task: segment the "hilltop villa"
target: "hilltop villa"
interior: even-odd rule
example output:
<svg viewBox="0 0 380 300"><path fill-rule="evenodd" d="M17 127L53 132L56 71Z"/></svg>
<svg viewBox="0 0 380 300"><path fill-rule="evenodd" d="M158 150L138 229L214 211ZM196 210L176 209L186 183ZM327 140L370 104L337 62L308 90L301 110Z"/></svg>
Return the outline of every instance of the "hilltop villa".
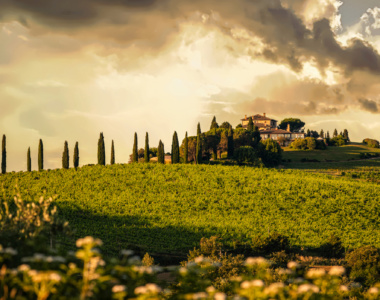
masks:
<svg viewBox="0 0 380 300"><path fill-rule="evenodd" d="M253 121L254 125L260 129L260 135L263 140L270 138L279 142L283 146L287 146L293 141L297 138L305 138L305 133L301 132L291 132L289 124L288 125L287 130L278 129L277 125L278 121L267 117L265 112L263 115L258 114L251 116ZM243 128L247 128L248 123L250 118L245 115L245 118L241 120Z"/></svg>

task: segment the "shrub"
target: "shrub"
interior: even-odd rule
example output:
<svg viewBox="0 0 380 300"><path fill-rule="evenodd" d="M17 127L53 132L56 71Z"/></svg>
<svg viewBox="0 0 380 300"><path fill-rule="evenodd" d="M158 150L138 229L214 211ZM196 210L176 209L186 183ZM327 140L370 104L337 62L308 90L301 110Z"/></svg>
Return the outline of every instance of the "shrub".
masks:
<svg viewBox="0 0 380 300"><path fill-rule="evenodd" d="M347 144L347 140L341 135L336 136L338 137L333 137L333 138L329 140L329 145L334 146L342 146L346 144Z"/></svg>
<svg viewBox="0 0 380 300"><path fill-rule="evenodd" d="M276 166L280 164L282 160L282 153L283 151L280 145L275 141L271 139L265 139L267 140L260 141L260 156L262 159L263 163L267 166Z"/></svg>
<svg viewBox="0 0 380 300"><path fill-rule="evenodd" d="M363 143L367 145L369 147L375 148L379 148L380 147L379 145L379 141L377 140L367 138L363 140Z"/></svg>
<svg viewBox="0 0 380 300"><path fill-rule="evenodd" d="M260 166L260 161L256 151L250 146L243 146L234 151L234 159L240 164L244 164Z"/></svg>
<svg viewBox="0 0 380 300"><path fill-rule="evenodd" d="M380 254L379 249L372 246L364 246L354 250L346 254L346 259L347 265L350 269L350 278L354 280L358 281L367 286L374 284L380 281Z"/></svg>
<svg viewBox="0 0 380 300"><path fill-rule="evenodd" d="M312 137L309 137L305 138L307 145L307 149L310 150L315 150L317 145L316 143L316 139Z"/></svg>
<svg viewBox="0 0 380 300"><path fill-rule="evenodd" d="M296 139L290 144L290 148L295 149L302 150L306 150L307 148L307 143L306 139L298 138Z"/></svg>
<svg viewBox="0 0 380 300"><path fill-rule="evenodd" d="M340 238L334 235L331 235L327 241L326 243L321 246L321 249L323 256L330 258L342 258L345 252L345 249Z"/></svg>
<svg viewBox="0 0 380 300"><path fill-rule="evenodd" d="M263 236L261 235L254 238L253 238L251 246L252 250L252 252L256 255L265 255L270 254L275 252L288 251L290 250L290 244L289 239L285 236L278 233L272 233L267 236Z"/></svg>

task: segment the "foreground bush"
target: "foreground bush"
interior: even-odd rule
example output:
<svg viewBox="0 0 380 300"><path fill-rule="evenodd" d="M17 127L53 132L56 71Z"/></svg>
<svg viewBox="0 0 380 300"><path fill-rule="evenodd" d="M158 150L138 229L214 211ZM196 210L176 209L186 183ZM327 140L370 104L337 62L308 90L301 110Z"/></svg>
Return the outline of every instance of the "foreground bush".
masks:
<svg viewBox="0 0 380 300"><path fill-rule="evenodd" d="M367 145L368 147L375 148L379 148L380 146L379 141L377 140L367 138L363 140L363 143Z"/></svg>

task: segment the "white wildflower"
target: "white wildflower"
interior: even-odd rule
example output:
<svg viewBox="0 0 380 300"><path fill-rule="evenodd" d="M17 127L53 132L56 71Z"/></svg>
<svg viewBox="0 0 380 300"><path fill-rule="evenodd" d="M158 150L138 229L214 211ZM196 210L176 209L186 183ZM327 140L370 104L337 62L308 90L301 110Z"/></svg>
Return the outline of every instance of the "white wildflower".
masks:
<svg viewBox="0 0 380 300"><path fill-rule="evenodd" d="M307 273L306 275L307 277L312 279L317 278L323 277L326 273L324 269L310 269Z"/></svg>
<svg viewBox="0 0 380 300"><path fill-rule="evenodd" d="M145 286L149 291L149 292L157 294L161 292L162 291L160 287L156 284L150 283L146 284Z"/></svg>
<svg viewBox="0 0 380 300"><path fill-rule="evenodd" d="M287 267L290 269L296 269L300 267L300 266L297 262L293 261L289 261L291 262L288 262Z"/></svg>
<svg viewBox="0 0 380 300"><path fill-rule="evenodd" d="M139 295L137 294L145 294L149 292L147 288L145 286L142 286L135 288L135 292L134 290L135 294Z"/></svg>
<svg viewBox="0 0 380 300"><path fill-rule="evenodd" d="M116 285L112 287L112 292L114 293L118 293L126 291L126 286L124 285Z"/></svg>
<svg viewBox="0 0 380 300"><path fill-rule="evenodd" d="M81 247L92 244L94 245L101 246L103 244L101 240L99 239L94 239L94 238L90 236L86 236L85 238L81 238L76 241L76 245L78 248Z"/></svg>
<svg viewBox="0 0 380 300"><path fill-rule="evenodd" d="M207 294L204 292L201 292L193 294L193 299L203 299L207 298Z"/></svg>
<svg viewBox="0 0 380 300"><path fill-rule="evenodd" d="M26 272L30 270L30 266L26 264L21 264L23 265L18 266L18 270L21 272Z"/></svg>
<svg viewBox="0 0 380 300"><path fill-rule="evenodd" d="M139 256L133 256L128 259L128 263L133 265L136 264L140 264L141 262L141 260Z"/></svg>
<svg viewBox="0 0 380 300"><path fill-rule="evenodd" d="M340 266L334 266L330 269L329 274L329 275L334 276L340 276L344 275L346 271L344 267Z"/></svg>
<svg viewBox="0 0 380 300"><path fill-rule="evenodd" d="M293 274L293 270L289 269L279 269L278 272L279 275L289 275Z"/></svg>
<svg viewBox="0 0 380 300"><path fill-rule="evenodd" d="M17 255L18 252L16 252L18 251L12 248L8 247L6 248L2 251L6 254L9 254L14 256Z"/></svg>
<svg viewBox="0 0 380 300"><path fill-rule="evenodd" d="M124 249L120 251L120 254L124 256L130 256L134 254L134 251L132 250L126 250Z"/></svg>
<svg viewBox="0 0 380 300"><path fill-rule="evenodd" d="M251 286L256 287L263 287L264 285L264 281L259 279L256 279L251 281Z"/></svg>
<svg viewBox="0 0 380 300"><path fill-rule="evenodd" d="M53 272L49 274L49 280L53 281L57 281L58 282L62 280L62 277L57 273Z"/></svg>
<svg viewBox="0 0 380 300"><path fill-rule="evenodd" d="M303 284L299 286L297 292L300 294L311 292L313 293L317 293L319 292L319 288L315 285L311 284Z"/></svg>
<svg viewBox="0 0 380 300"><path fill-rule="evenodd" d="M249 266L258 265L264 265L268 264L268 262L265 258L261 257L250 257L246 259L245 264L245 265Z"/></svg>
<svg viewBox="0 0 380 300"><path fill-rule="evenodd" d="M226 300L227 298L226 294L219 292L214 295L214 300Z"/></svg>
<svg viewBox="0 0 380 300"><path fill-rule="evenodd" d="M380 290L378 289L380 288L375 287L371 287L368 291L369 294L378 294Z"/></svg>
<svg viewBox="0 0 380 300"><path fill-rule="evenodd" d="M339 291L344 292L348 292L349 291L348 287L344 285L340 285L339 290Z"/></svg>
<svg viewBox="0 0 380 300"><path fill-rule="evenodd" d="M251 285L250 281L245 281L241 283L240 286L242 289L248 289L252 286Z"/></svg>
<svg viewBox="0 0 380 300"><path fill-rule="evenodd" d="M279 291L285 287L285 285L281 282L277 282L279 283L273 283L268 286L264 291L266 294L274 295L272 294L278 294Z"/></svg>

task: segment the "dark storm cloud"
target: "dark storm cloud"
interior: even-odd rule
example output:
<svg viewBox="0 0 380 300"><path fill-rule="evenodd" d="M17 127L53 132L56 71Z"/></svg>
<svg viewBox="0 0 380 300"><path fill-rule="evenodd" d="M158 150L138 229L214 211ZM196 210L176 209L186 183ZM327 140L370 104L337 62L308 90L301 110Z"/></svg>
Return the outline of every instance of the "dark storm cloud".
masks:
<svg viewBox="0 0 380 300"><path fill-rule="evenodd" d="M361 108L365 110L373 113L377 113L379 110L378 111L378 106L377 102L373 101L374 100L364 99L360 99L357 101L359 101Z"/></svg>
<svg viewBox="0 0 380 300"><path fill-rule="evenodd" d="M264 51L252 54L274 62L286 64L296 71L302 70L303 61L313 59L317 62L322 71L331 63L341 68L348 74L356 70L365 70L373 73L380 74L380 55L371 45L359 40L353 40L348 47L344 47L338 43L327 19L317 20L311 30L307 27L301 17L300 8L307 0L289 0L281 2L280 0L239 0L235 1L197 0L163 0L159 1L151 0L64 0L0 0L3 16L10 14L19 20L24 18L24 23L29 24L28 18L55 28L84 28L90 23L102 25L92 29L98 31L97 36L112 37L122 43L135 40L143 40L149 45L150 39L154 47L158 39L165 43L172 32L178 30L181 22L195 12L207 13L216 12L222 17L213 23L226 32L237 27L244 28L255 35L261 37L267 46ZM87 33L91 35L89 26ZM296 14L296 9L300 15Z"/></svg>

